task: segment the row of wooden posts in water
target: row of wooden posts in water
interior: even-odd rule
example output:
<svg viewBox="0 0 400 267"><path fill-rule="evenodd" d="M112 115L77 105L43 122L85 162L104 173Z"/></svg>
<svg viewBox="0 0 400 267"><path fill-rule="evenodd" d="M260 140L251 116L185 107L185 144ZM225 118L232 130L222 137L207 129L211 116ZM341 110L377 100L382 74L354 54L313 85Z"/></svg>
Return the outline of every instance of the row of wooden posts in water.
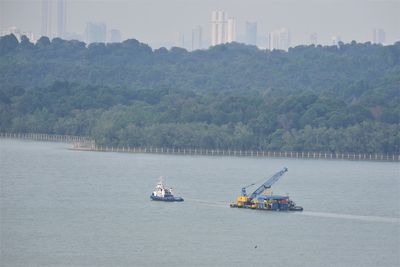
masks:
<svg viewBox="0 0 400 267"><path fill-rule="evenodd" d="M31 140L38 141L61 142L70 143L78 142L83 144L84 143L90 143L94 144L94 140L88 137L79 136L65 135L46 134L38 133L0 133L0 138L19 139Z"/></svg>
<svg viewBox="0 0 400 267"><path fill-rule="evenodd" d="M251 157L264 157L287 158L316 159L329 159L352 160L375 161L394 161L392 162L400 161L400 155L378 154L345 153L298 152L276 151L264 151L242 150L231 150L209 149L199 149L177 148L138 147L126 147L100 146L96 145L92 146L86 146L79 143L74 143L73 149L78 150L90 151L107 152L132 153L142 153L163 154L186 155L224 156Z"/></svg>
<svg viewBox="0 0 400 267"><path fill-rule="evenodd" d="M136 147L124 147L102 146L96 145L95 140L88 137L64 135L57 135L30 133L0 133L0 138L21 139L39 141L64 142L73 144L72 149L75 150L91 151L106 152L139 153L168 154L183 155L195 155L218 156L258 157L294 158L309 159L330 159L351 160L374 161L389 161L396 162L400 161L400 155L381 154L377 153L373 154L357 153L336 153L314 152L298 152L276 151L264 151L242 150L201 149L179 148Z"/></svg>

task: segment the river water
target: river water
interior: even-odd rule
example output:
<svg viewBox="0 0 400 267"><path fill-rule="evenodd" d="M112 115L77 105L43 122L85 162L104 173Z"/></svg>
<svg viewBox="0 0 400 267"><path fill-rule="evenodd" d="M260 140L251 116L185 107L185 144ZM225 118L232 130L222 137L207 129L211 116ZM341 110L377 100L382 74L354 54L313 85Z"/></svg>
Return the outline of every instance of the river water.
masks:
<svg viewBox="0 0 400 267"><path fill-rule="evenodd" d="M1 216L0 232L1 266L255 266L400 266L400 163L285 159L188 156L87 152L72 151L67 144L0 140ZM267 178L284 167L289 170L273 187L274 193L287 194L299 205L305 207L303 212L277 212L231 209L228 204L239 195L242 186ZM160 175L166 176L167 185L172 186L176 194L186 198L184 203L167 203L150 201L149 197Z"/></svg>

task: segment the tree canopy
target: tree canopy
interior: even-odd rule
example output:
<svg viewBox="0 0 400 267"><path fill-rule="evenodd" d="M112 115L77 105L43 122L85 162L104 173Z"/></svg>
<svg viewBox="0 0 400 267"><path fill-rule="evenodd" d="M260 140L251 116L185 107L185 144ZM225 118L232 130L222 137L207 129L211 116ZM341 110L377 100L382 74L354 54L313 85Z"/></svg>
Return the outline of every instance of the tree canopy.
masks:
<svg viewBox="0 0 400 267"><path fill-rule="evenodd" d="M354 42L337 46L299 46L291 49L287 52L262 50L255 47L236 43L215 46L209 49L189 52L181 48L155 49L134 39L112 44L96 43L88 45L82 42L41 37L35 45L25 37L20 42L12 35L0 37L0 131L17 132L35 132L93 136L101 144L117 145L208 148L333 152L398 153L400 148L400 42L386 46L367 43L361 44Z"/></svg>

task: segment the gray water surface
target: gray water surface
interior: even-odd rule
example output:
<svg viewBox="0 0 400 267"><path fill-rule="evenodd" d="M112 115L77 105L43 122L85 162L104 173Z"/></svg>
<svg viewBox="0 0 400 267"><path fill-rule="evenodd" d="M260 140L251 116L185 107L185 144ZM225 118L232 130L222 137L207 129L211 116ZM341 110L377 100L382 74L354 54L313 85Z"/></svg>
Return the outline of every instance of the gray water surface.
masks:
<svg viewBox="0 0 400 267"><path fill-rule="evenodd" d="M187 156L85 152L68 150L69 145L54 143L26 142L0 139L1 217L0 232L1 266L260 266L400 266L400 165L396 163L282 159ZM290 170L273 186L274 193L283 194L289 193L290 197L305 209L303 213L289 213L231 209L228 204L240 194L241 187L272 175L285 166ZM161 175L166 176L167 185L173 187L176 194L186 198L184 203L151 202L149 196Z"/></svg>

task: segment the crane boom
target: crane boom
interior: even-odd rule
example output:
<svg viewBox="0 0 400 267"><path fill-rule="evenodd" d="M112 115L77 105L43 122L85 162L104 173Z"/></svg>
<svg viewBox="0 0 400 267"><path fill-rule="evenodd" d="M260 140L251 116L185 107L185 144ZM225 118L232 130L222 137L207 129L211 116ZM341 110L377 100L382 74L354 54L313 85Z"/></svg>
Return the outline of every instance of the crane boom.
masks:
<svg viewBox="0 0 400 267"><path fill-rule="evenodd" d="M251 200L252 199L254 199L264 192L265 190L269 188L277 181L278 181L283 174L289 170L285 167L283 169L275 174L259 187L250 195ZM242 190L243 192L243 189Z"/></svg>

